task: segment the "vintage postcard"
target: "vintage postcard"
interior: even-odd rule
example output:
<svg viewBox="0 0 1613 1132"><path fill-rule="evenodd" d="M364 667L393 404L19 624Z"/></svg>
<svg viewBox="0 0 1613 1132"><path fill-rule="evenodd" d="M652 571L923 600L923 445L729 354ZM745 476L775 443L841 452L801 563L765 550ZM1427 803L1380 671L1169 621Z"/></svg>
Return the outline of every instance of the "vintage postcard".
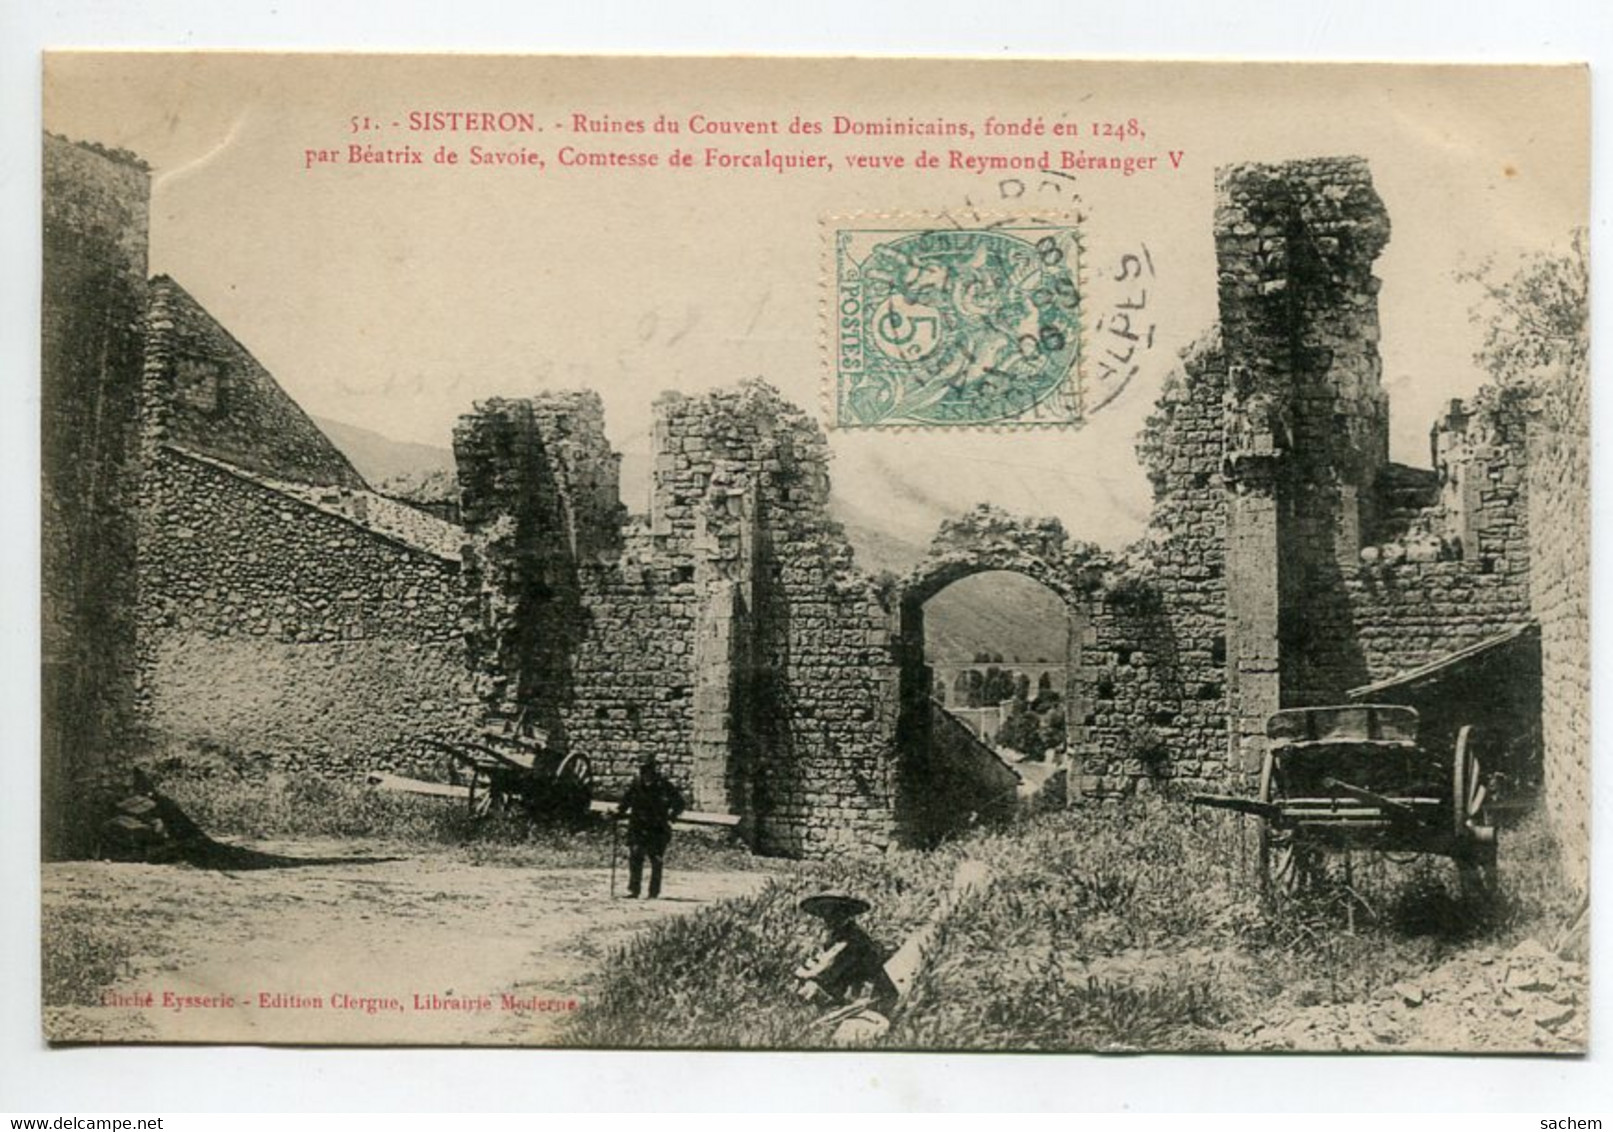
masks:
<svg viewBox="0 0 1613 1132"><path fill-rule="evenodd" d="M1589 1043L1588 71L1584 68L1011 60L58 52L43 59L43 997L50 1041L869 1049L1579 1053Z"/></svg>

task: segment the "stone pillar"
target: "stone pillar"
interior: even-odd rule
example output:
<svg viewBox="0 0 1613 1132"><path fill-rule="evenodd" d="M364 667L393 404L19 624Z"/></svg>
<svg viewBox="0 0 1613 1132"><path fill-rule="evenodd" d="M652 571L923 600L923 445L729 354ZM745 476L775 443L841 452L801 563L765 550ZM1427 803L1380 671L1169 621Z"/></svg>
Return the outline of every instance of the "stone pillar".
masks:
<svg viewBox="0 0 1613 1132"><path fill-rule="evenodd" d="M1266 749L1265 722L1281 706L1279 624L1281 584L1274 452L1248 452L1229 457L1226 562L1227 598L1226 680L1227 684L1229 764L1236 771L1253 774L1260 768Z"/></svg>
<svg viewBox="0 0 1613 1132"><path fill-rule="evenodd" d="M748 469L721 461L713 469L704 506L696 513L695 580L698 603L695 626L691 748L693 805L700 810L748 815L746 753L754 738L749 716L752 708L748 677L756 653L757 559L759 517L758 492Z"/></svg>
<svg viewBox="0 0 1613 1132"><path fill-rule="evenodd" d="M730 773L734 755L736 694L735 681L736 628L740 620L739 583L717 578L702 589L695 630L691 744L692 808L710 812L730 812Z"/></svg>

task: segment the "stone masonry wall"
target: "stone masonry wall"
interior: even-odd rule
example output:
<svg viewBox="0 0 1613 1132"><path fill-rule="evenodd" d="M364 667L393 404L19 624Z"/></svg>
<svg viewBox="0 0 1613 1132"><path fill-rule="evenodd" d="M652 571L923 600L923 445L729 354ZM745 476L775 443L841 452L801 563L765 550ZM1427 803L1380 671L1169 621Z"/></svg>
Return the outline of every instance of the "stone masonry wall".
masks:
<svg viewBox="0 0 1613 1132"><path fill-rule="evenodd" d="M1138 449L1154 487L1155 499L1148 538L1134 554L1147 564L1137 584L1108 588L1094 599L1080 652L1080 693L1085 715L1070 722L1081 726L1076 785L1084 797L1106 797L1169 780L1184 788L1222 780L1228 773L1226 614L1227 518L1223 424L1227 369L1214 337L1186 351L1181 368L1168 378Z"/></svg>
<svg viewBox="0 0 1613 1132"><path fill-rule="evenodd" d="M1434 446L1442 488L1440 501L1400 541L1362 548L1357 567L1344 571L1348 620L1326 628L1325 638L1311 647L1319 670L1332 673L1332 685L1309 694L1317 698L1331 697L1350 687L1391 677L1524 623L1530 616L1530 556L1528 538L1526 423L1522 405L1516 395L1487 391L1468 405L1456 404L1436 425Z"/></svg>
<svg viewBox="0 0 1613 1132"><path fill-rule="evenodd" d="M897 676L890 616L867 580L853 570L850 544L827 516L827 442L817 423L760 381L699 398L664 398L658 405L653 529L671 556L691 555L703 602L736 610L731 689L733 732L722 741L734 752L731 798L756 816L755 841L763 851L818 857L839 849L884 845L895 838Z"/></svg>
<svg viewBox="0 0 1613 1132"><path fill-rule="evenodd" d="M1406 503L1429 490L1426 478L1387 462L1387 403L1379 377L1376 257L1389 236L1388 220L1363 161L1328 159L1222 170L1216 230L1221 272L1221 328L1233 385L1228 427L1240 447L1269 449L1270 490L1275 504L1280 698L1284 706L1339 702L1350 688L1404 671L1515 626L1528 616L1528 568L1522 415L1512 399L1496 394L1448 411L1433 431L1439 498L1423 517L1406 514ZM1398 536L1393 544L1372 545L1381 532Z"/></svg>
<svg viewBox="0 0 1613 1132"><path fill-rule="evenodd" d="M471 553L466 561L467 623L476 694L488 719L527 720L539 726L556 749L586 752L602 793L620 794L643 757L653 756L686 791L690 783L695 605L692 569L658 555L645 522L628 523L615 496L616 457L604 435L602 403L594 394L556 394L534 400L496 400L481 404L455 431L455 451Z"/></svg>
<svg viewBox="0 0 1613 1132"><path fill-rule="evenodd" d="M135 666L134 587L138 535L134 503L139 483L138 412L146 288L149 185L147 170L137 159L45 135L43 152L42 429L42 728L43 852L51 859L89 852L96 803L121 785L123 763L139 744L134 707Z"/></svg>
<svg viewBox="0 0 1613 1132"><path fill-rule="evenodd" d="M1541 626L1543 697L1542 735L1546 808L1560 845L1568 878L1583 893L1589 886L1591 789L1590 576L1590 402L1587 371L1574 367L1556 376L1541 389L1538 414L1531 424L1529 443L1529 525L1533 579L1530 605Z"/></svg>
<svg viewBox="0 0 1613 1132"><path fill-rule="evenodd" d="M461 735L468 684L460 635L458 562L368 529L348 517L295 497L264 478L196 453L162 445L147 470L140 578L141 696L158 747L217 746L257 760L263 769L291 770L352 781L375 769L441 777L443 757L420 741Z"/></svg>
<svg viewBox="0 0 1613 1132"><path fill-rule="evenodd" d="M472 548L465 575L468 623L477 694L489 716L534 718L557 745L589 755L602 793L619 793L642 756L654 754L698 809L739 813L759 850L796 855L823 855L835 847L883 843L892 837L894 684L888 617L864 581L850 573L850 546L826 518L826 444L816 424L760 382L698 398L664 396L656 405L652 508L649 517L628 521L616 499L615 457L605 440L598 396L573 393L483 404L455 431L463 513Z"/></svg>

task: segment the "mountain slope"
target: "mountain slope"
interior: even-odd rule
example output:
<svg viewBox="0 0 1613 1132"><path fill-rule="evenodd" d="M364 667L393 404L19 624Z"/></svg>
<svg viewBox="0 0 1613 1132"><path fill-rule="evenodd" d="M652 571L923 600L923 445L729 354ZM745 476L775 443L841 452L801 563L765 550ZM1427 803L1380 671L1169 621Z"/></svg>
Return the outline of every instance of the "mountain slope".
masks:
<svg viewBox="0 0 1613 1132"><path fill-rule="evenodd" d="M979 653L1001 654L1006 661L1064 663L1068 645L1068 621L1063 602L1053 592L1018 574L992 572L965 578L939 593L925 607L926 654L930 662L970 661Z"/></svg>
<svg viewBox="0 0 1613 1132"><path fill-rule="evenodd" d="M412 442L398 441L372 430L327 418L313 417L315 424L348 459L372 487L378 487L387 480L400 476L423 478L435 472L453 472L454 458L451 449Z"/></svg>

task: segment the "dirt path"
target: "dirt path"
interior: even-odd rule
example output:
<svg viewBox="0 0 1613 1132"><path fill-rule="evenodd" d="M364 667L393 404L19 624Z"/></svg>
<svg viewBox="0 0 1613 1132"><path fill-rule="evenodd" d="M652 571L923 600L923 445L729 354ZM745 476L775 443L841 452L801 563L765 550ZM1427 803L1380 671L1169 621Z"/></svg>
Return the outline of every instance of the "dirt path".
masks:
<svg viewBox="0 0 1613 1132"><path fill-rule="evenodd" d="M543 869L478 865L429 856L368 865L342 865L224 874L183 867L81 862L46 866L44 882L45 909L130 943L132 972L114 986L119 1000L103 1006L46 1008L46 1031L56 1040L528 1045L557 1043L570 1004L585 1004L593 990L587 976L607 950L658 921L761 888L768 872L669 872L666 894L659 901L610 900L607 869ZM303 856L354 853L352 845L304 843L266 847ZM212 997L214 1004L185 1006L163 996Z"/></svg>

